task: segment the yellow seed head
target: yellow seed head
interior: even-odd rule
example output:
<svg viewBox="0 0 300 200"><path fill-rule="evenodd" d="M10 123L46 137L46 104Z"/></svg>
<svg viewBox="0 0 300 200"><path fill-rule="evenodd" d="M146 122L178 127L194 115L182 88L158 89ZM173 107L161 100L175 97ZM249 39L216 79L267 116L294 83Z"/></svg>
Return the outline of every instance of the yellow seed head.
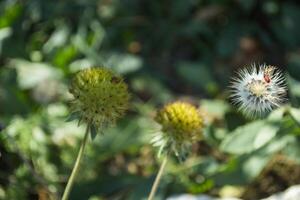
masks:
<svg viewBox="0 0 300 200"><path fill-rule="evenodd" d="M184 144L189 144L200 139L202 135L203 126L204 126L203 119L196 107L188 103L182 102L175 102L170 104L169 104L162 108L156 115L155 119L162 127L162 131L163 137L158 137L159 139L164 138L163 140L167 140L167 142L163 144L163 148L167 147L171 147L172 150L174 150L176 155L180 155Z"/></svg>
<svg viewBox="0 0 300 200"><path fill-rule="evenodd" d="M129 95L127 87L122 78L114 73L108 69L100 67L102 68L93 68L85 69L77 73L71 82L70 91L73 94L74 98L71 105L72 112L77 114L78 118L83 121L98 129L111 124L115 123L117 119L123 116L128 107L129 101Z"/></svg>

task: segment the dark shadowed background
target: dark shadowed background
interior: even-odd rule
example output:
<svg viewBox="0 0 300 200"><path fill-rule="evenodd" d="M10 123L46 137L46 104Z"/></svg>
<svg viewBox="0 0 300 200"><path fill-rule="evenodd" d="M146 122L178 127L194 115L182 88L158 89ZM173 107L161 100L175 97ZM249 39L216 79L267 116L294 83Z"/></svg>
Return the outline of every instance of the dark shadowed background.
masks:
<svg viewBox="0 0 300 200"><path fill-rule="evenodd" d="M77 181L71 195L71 200L146 199L160 162L156 155L157 151L149 142L158 127L152 120L156 109L168 102L180 99L200 105L201 111L207 115L207 125L202 141L194 145L190 157L181 164L175 158L169 163L156 199L180 193L242 196L246 199L258 199L283 190L292 185L300 183L300 111L299 107L300 93L300 5L294 1L268 0L262 1L254 0L100 0L1 0L0 5L0 129L0 199L21 200L26 199L56 199L61 195L75 160L84 131L84 126L78 127L76 123L67 122L69 94L68 84L75 71L92 66L106 66L123 75L132 93L131 108L125 117L116 126L105 131L105 135L98 135L93 142L89 142ZM266 119L250 120L245 118L229 103L227 91L231 76L235 70L255 63L276 65L287 75L289 104L275 111Z"/></svg>

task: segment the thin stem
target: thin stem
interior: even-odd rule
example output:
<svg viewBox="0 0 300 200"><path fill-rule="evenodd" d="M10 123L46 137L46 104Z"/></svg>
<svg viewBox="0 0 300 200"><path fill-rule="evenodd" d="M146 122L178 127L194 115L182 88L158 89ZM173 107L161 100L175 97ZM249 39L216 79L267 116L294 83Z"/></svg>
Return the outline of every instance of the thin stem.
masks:
<svg viewBox="0 0 300 200"><path fill-rule="evenodd" d="M78 154L77 157L76 161L71 174L70 176L67 184L63 194L62 200L67 200L69 197L70 192L74 183L75 178L79 170L80 162L82 158L84 152L85 146L87 142L89 131L89 125L87 125L86 131L84 137Z"/></svg>
<svg viewBox="0 0 300 200"><path fill-rule="evenodd" d="M166 155L161 165L158 173L152 186L151 191L149 195L148 200L152 200L154 197L161 179L164 169L167 163L168 157L168 155Z"/></svg>

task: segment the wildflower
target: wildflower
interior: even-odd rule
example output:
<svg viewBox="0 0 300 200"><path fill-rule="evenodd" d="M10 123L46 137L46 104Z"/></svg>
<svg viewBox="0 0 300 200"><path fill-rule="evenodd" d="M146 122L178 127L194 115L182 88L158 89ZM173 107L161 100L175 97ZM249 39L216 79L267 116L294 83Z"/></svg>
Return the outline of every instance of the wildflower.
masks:
<svg viewBox="0 0 300 200"><path fill-rule="evenodd" d="M165 106L160 110L158 112L155 119L161 126L161 132L158 132L153 139L154 146L160 146L159 156L163 150L169 151L173 151L180 159L184 158L191 144L196 141L200 139L202 135L203 125L203 119L200 114L196 107L188 103L182 102L175 102Z"/></svg>
<svg viewBox="0 0 300 200"><path fill-rule="evenodd" d="M90 68L81 71L77 73L71 83L70 91L74 97L73 101L71 103L71 109L73 113L70 118L79 118L79 122L83 121L89 124L91 128L97 130L102 129L106 127L111 124L115 123L117 119L124 115L125 112L128 107L129 95L126 85L120 76L116 75L111 71L105 68Z"/></svg>
<svg viewBox="0 0 300 200"><path fill-rule="evenodd" d="M248 117L259 117L263 116L279 106L284 102L287 88L286 87L285 79L283 75L277 68L273 66L261 65L257 67L253 65L249 68L243 69L238 72L238 76L233 79L231 86L231 97L234 103L238 105L240 110Z"/></svg>
<svg viewBox="0 0 300 200"><path fill-rule="evenodd" d="M79 121L84 121L87 125L86 131L82 142L71 174L69 178L61 200L65 200L69 199L69 195L74 183L76 176L79 172L79 168L88 139L88 135L90 132L93 139L96 135L98 130L102 129L111 124L115 123L117 119L123 115L128 106L129 94L127 90L127 86L123 81L121 77L116 75L106 68L89 68L81 71L77 73L71 83L70 92L73 94L74 98L71 105L72 114L70 116L69 120L78 119Z"/></svg>
<svg viewBox="0 0 300 200"><path fill-rule="evenodd" d="M158 111L155 119L161 126L161 131L156 134L152 141L154 145L160 147L159 152L159 156L164 150L166 153L165 158L164 158L153 184L149 195L147 200L153 200L168 159L168 154L173 151L177 157L181 160L185 158L192 143L198 140L202 137L202 133L204 122L202 117L196 107L188 103L182 102L173 102L175 103L168 104Z"/></svg>

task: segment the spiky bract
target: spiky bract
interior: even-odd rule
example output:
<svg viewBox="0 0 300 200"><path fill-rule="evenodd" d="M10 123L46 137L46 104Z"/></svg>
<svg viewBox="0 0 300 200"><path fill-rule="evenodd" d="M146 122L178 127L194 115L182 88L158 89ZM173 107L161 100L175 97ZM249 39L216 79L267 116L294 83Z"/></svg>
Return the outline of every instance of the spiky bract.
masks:
<svg viewBox="0 0 300 200"><path fill-rule="evenodd" d="M79 118L79 120L89 124L92 129L102 129L107 126L115 123L117 119L123 116L128 107L129 97L127 86L119 75L117 75L110 70L104 67L98 68L95 67L82 70L76 74L71 83L70 90L74 97L73 101L71 103L71 109L74 116Z"/></svg>

